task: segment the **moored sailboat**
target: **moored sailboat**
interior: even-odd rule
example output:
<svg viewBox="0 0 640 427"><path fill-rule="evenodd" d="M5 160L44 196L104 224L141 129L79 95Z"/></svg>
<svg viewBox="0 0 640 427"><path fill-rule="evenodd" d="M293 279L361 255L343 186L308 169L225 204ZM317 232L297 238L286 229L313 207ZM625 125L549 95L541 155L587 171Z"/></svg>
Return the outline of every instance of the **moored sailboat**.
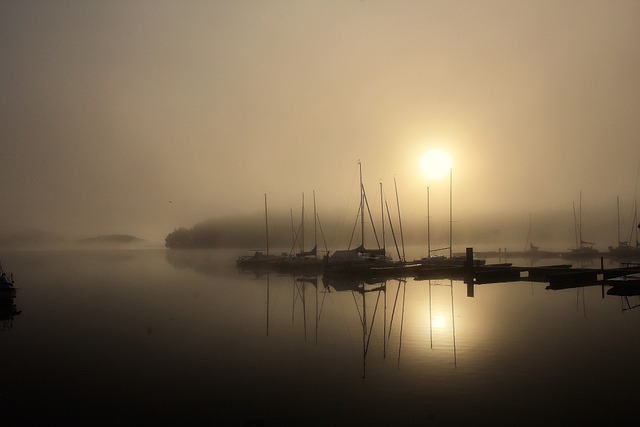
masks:
<svg viewBox="0 0 640 427"><path fill-rule="evenodd" d="M353 274L361 274L368 271L374 267L381 267L394 265L394 261L386 253L386 249L384 245L384 234L382 240L383 242L381 246L372 220L371 222L372 230L378 247L375 249L365 248L365 209L367 209L370 219L372 218L362 179L362 167L359 161L360 195L360 202L358 214L354 228L358 225L358 218L360 225L360 243L356 248L343 250L337 250L333 254L325 256L324 270L326 274L344 273ZM383 229L384 231L384 212L382 212Z"/></svg>
<svg viewBox="0 0 640 427"><path fill-rule="evenodd" d="M314 247L310 250L305 250L305 218L304 193L302 196L302 218L298 230L294 235L293 247L288 257L285 257L278 262L278 270L285 272L298 272L303 271L309 273L313 272L318 273L322 271L324 263L323 259L318 256L318 249L317 239L319 222L316 204L315 191L313 192L314 212ZM294 248L298 243L300 246L300 251L295 253Z"/></svg>
<svg viewBox="0 0 640 427"><path fill-rule="evenodd" d="M427 245L428 249L427 256L421 258L418 262L423 266L428 268L447 267L463 267L467 261L465 256L453 256L453 241L452 190L452 170L450 170L449 206L449 245L448 247L432 250L430 240L430 200L429 187L427 187ZM473 266L480 266L485 264L485 260L479 259L473 259ZM433 252L443 251L441 250L449 250L449 256L439 255L433 255Z"/></svg>
<svg viewBox="0 0 640 427"><path fill-rule="evenodd" d="M282 254L278 255L270 253L269 246L268 212L267 197L265 192L264 198L265 222L266 250L257 250L251 255L247 255L241 256L235 261L238 268L250 270L267 269L275 269L279 263L286 258L286 254Z"/></svg>
<svg viewBox="0 0 640 427"><path fill-rule="evenodd" d="M624 262L635 261L640 259L640 243L638 239L638 233L640 230L640 223L638 227L631 231L628 241L622 241L620 235L620 213L619 196L617 199L617 205L618 245L615 247L609 246L609 253L611 257ZM634 214L632 223L635 225L638 221L637 212L637 204L634 208ZM635 245L630 244L635 233Z"/></svg>
<svg viewBox="0 0 640 427"><path fill-rule="evenodd" d="M591 259L596 257L599 255L599 251L594 247L595 243L586 241L583 239L582 230L582 212L581 193L580 191L579 202L579 219L576 218L575 203L573 203L573 208L576 242L576 247L571 249L567 252L562 254L562 257L568 259Z"/></svg>

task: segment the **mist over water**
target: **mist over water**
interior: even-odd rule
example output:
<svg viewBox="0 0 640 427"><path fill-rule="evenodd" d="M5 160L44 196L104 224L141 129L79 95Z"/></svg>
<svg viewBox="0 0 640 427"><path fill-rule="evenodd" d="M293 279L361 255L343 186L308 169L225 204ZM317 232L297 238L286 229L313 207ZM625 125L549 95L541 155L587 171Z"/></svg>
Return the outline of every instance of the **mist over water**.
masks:
<svg viewBox="0 0 640 427"><path fill-rule="evenodd" d="M616 196L621 196L623 227L629 228L638 187L638 124L640 55L634 47L640 36L640 7L634 2L564 1L560 3L491 1L481 4L464 0L449 2L403 0L400 5L383 2L333 1L303 4L296 2L201 2L177 5L172 1L144 3L86 1L55 4L43 1L5 3L1 7L4 67L0 71L0 121L4 130L0 176L0 214L3 229L37 228L75 240L101 235L126 234L160 244L177 227L189 227L212 218L244 217L260 211L264 192L275 212L300 208L300 194L315 191L324 221L342 222L351 196L357 193L357 164L361 161L372 204L377 204L376 189L381 181L391 201L396 177L407 227L424 228L426 186L431 187L434 227L447 228L449 186L446 178L435 179L420 167L422 157L433 150L445 151L452 161L454 218L458 242L522 247L531 214L534 226L545 244L565 247L572 242L572 205L583 191L584 232L602 248L616 243Z"/></svg>

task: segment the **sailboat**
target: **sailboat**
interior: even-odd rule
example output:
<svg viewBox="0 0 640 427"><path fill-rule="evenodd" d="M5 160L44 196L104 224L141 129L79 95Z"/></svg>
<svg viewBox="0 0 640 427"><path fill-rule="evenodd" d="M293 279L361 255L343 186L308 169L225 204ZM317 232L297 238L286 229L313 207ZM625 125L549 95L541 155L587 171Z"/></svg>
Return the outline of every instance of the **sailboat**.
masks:
<svg viewBox="0 0 640 427"><path fill-rule="evenodd" d="M422 266L431 267L460 267L465 265L466 260L466 256L453 256L452 249L453 222L452 211L452 170L450 170L449 213L449 245L448 247L432 250L430 240L430 211L429 188L427 186L427 236L428 252L426 257L422 257L419 262ZM443 255L433 255L433 252L435 252L448 249L450 255L447 257ZM485 264L485 260L474 259L473 262L475 266L480 266Z"/></svg>
<svg viewBox="0 0 640 427"><path fill-rule="evenodd" d="M609 252L612 257L622 261L634 261L640 259L640 243L638 240L638 232L640 229L640 223L630 234L628 241L622 241L620 235L620 212L619 195L617 201L617 209L618 213L617 215L618 237L618 246L616 247L609 246ZM637 204L634 210L633 224L636 224L638 220L637 213ZM631 246L631 241L635 231L635 246Z"/></svg>
<svg viewBox="0 0 640 427"><path fill-rule="evenodd" d="M358 214L361 240L359 246L352 249L338 250L332 254L325 257L325 273L360 273L365 272L374 267L390 266L394 264L391 258L386 255L386 249L384 245L384 238L381 246L373 223L371 214L362 179L362 166L359 161L360 193L360 202ZM377 249L370 249L365 247L365 208L371 220L373 233L378 247ZM384 211L382 214L383 228L384 230ZM358 222L357 218L354 227L354 232Z"/></svg>
<svg viewBox="0 0 640 427"><path fill-rule="evenodd" d="M265 222L266 250L257 250L251 255L240 256L236 261L236 265L240 268L253 270L264 269L274 269L277 267L278 263L286 259L286 254L282 254L278 255L270 253L269 248L268 212L267 197L265 192L264 198Z"/></svg>
<svg viewBox="0 0 640 427"><path fill-rule="evenodd" d="M575 203L573 203L573 209L576 240L576 247L569 250L571 251L562 254L562 258L581 259L590 259L599 255L599 251L593 247L595 243L589 242L584 240L582 234L582 224L581 193L580 191L579 202L579 219L576 218Z"/></svg>
<svg viewBox="0 0 640 427"><path fill-rule="evenodd" d="M532 242L532 225L531 214L529 217L529 229L523 253L523 257L533 259L549 258L553 258L559 255L557 252L541 251L539 247L534 245Z"/></svg>
<svg viewBox="0 0 640 427"><path fill-rule="evenodd" d="M297 272L301 271L310 272L321 272L323 267L324 260L318 257L317 252L317 243L318 217L316 205L315 191L313 192L314 210L314 245L312 249L307 251L305 249L305 214L304 193L302 196L302 217L300 226L295 234L293 247L289 256L279 261L279 269L286 272ZM300 251L294 254L294 251L296 244L300 244Z"/></svg>

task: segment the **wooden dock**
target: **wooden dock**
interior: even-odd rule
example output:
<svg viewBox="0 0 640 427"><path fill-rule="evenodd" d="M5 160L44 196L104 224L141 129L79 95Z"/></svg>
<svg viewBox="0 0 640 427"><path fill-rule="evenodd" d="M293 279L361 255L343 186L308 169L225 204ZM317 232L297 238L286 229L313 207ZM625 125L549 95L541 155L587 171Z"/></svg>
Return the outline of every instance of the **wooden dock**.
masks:
<svg viewBox="0 0 640 427"><path fill-rule="evenodd" d="M445 278L463 280L469 285L476 285L523 281L548 283L547 289L556 290L600 285L614 287L614 294L619 293L633 295L640 293L640 264L628 264L621 267L605 269L601 261L601 268L572 268L572 264L563 264L534 267L526 267L514 266L508 263L479 266L473 265L473 249L467 248L467 261L464 266L459 266L442 268L436 267L425 267L416 271L416 280L443 279Z"/></svg>

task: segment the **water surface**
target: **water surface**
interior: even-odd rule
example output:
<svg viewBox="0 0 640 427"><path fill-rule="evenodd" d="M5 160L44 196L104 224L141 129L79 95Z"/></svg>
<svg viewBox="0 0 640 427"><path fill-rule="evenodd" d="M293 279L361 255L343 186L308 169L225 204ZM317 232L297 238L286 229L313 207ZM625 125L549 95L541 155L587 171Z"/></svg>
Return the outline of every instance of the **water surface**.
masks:
<svg viewBox="0 0 640 427"><path fill-rule="evenodd" d="M76 424L148 424L152 423L246 425L425 425L475 424L532 425L586 422L616 425L633 421L640 369L640 318L639 297L604 296L600 286L558 291L545 290L546 283L518 282L475 286L473 298L467 297L467 284L449 280L389 280L383 284L329 283L320 276L255 275L238 272L233 262L236 252L137 250L131 251L3 252L0 257L6 270L14 273L19 290L13 303L20 313L2 321L0 364L3 392L2 404L12 424L60 421Z"/></svg>

